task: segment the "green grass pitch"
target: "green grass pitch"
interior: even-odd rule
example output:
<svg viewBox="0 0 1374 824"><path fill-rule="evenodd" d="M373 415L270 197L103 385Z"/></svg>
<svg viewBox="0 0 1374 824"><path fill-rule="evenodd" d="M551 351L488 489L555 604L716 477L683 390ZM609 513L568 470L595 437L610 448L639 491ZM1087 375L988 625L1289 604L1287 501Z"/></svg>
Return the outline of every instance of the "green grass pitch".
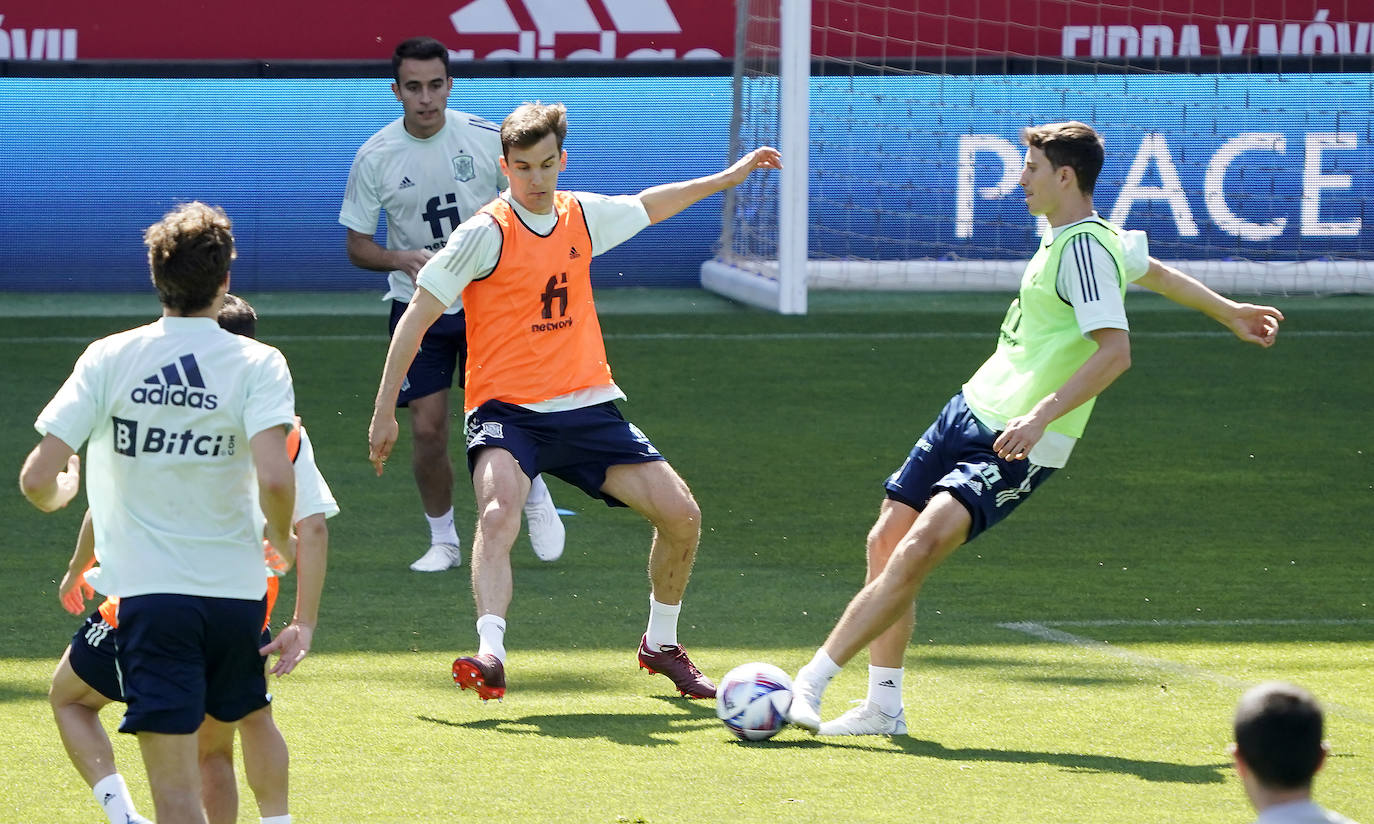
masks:
<svg viewBox="0 0 1374 824"><path fill-rule="evenodd" d="M476 649L467 567L429 576L407 570L428 541L409 471L406 436L381 480L366 463L366 426L386 343L380 302L341 301L326 315L295 314L315 299L260 296L261 338L283 349L295 373L299 408L343 512L331 522L330 570L314 652L292 676L273 682L276 715L292 750L293 812L298 822L890 822L1247 822L1254 818L1226 756L1231 709L1244 686L1275 677L1307 685L1326 703L1332 757L1316 782L1316 799L1360 821L1374 821L1374 481L1369 424L1374 401L1374 301L1365 298L1277 299L1289 318L1273 351L1244 346L1202 317L1132 294L1133 367L1102 399L1074 460L1006 523L958 551L926 584L906 665L907 737L831 740L788 729L767 743L738 744L715 718L712 704L679 700L667 680L638 672L633 655L647 614L647 526L630 512L610 509L551 479L555 502L570 509L567 554L553 565L536 561L523 535L515 548L507 700L485 704L452 686L449 662ZM704 511L704 537L683 613L680 635L698 664L715 677L738 663L762 659L794 672L813 652L863 578L863 544L887 474L993 345L1006 296L813 296L813 314L794 319L733 308L705 295L605 291L600 296L611 364L631 399L622 405L690 483ZM48 676L77 623L54 598L84 503L44 518L13 489L0 499L0 596L7 608L0 626L0 821L97 822L101 815L63 752L45 700ZM106 299L76 311L52 296L36 308L0 319L0 352L7 367L0 463L13 478L36 437L30 425L88 340L141 320L99 316ZM864 694L866 658L861 654L827 692L823 715L831 718ZM152 811L134 739L114 733L117 760L144 812ZM456 505L465 546L470 542L472 494L460 479ZM241 781L241 822L257 821L250 793Z"/></svg>

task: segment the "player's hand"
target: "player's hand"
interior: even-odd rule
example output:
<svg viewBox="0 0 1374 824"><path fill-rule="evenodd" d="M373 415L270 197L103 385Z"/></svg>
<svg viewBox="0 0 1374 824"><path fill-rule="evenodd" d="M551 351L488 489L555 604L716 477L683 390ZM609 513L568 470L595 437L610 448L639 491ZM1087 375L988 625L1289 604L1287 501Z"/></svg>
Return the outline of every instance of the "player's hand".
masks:
<svg viewBox="0 0 1374 824"><path fill-rule="evenodd" d="M399 264L397 268L405 273L412 282L416 281L419 271L429 259L433 257L434 252L426 249L399 251L395 253L395 261Z"/></svg>
<svg viewBox="0 0 1374 824"><path fill-rule="evenodd" d="M993 448L996 454L1004 460L1010 461L1026 459L1034 446L1044 436L1045 424L1040 423L1031 415L1023 415L1009 421L1007 427L994 441Z"/></svg>
<svg viewBox="0 0 1374 824"><path fill-rule="evenodd" d="M726 173L728 184L732 186L741 183L756 169L782 169L781 153L773 147L764 146L756 149L745 155L728 169Z"/></svg>
<svg viewBox="0 0 1374 824"><path fill-rule="evenodd" d="M277 576L283 576L292 568L295 555L294 550L290 559L278 551L270 540L264 538L263 543L265 564Z"/></svg>
<svg viewBox="0 0 1374 824"><path fill-rule="evenodd" d="M76 496L80 489L80 456L72 453L68 460L66 469L58 473L55 479L56 491L54 498L54 510L64 507Z"/></svg>
<svg viewBox="0 0 1374 824"><path fill-rule="evenodd" d="M1241 340L1259 345L1266 348L1272 346L1276 340L1280 322L1284 320L1283 314L1275 307L1244 303L1240 303L1235 306L1230 317L1225 320L1225 325Z"/></svg>
<svg viewBox="0 0 1374 824"><path fill-rule="evenodd" d="M75 616L83 615L85 600L95 598L95 592L92 586L85 581L84 571L78 572L74 571L69 568L60 583L58 595L59 602L66 611Z"/></svg>
<svg viewBox="0 0 1374 824"><path fill-rule="evenodd" d="M266 657L273 653L279 653L279 657L269 672L279 677L289 674L309 653L313 639L313 626L293 622L282 630L270 643L261 647L259 651L262 656Z"/></svg>
<svg viewBox="0 0 1374 824"><path fill-rule="evenodd" d="M398 437L398 424L394 415L390 415L380 412L375 412L369 427L369 460L374 466L377 476L382 476L385 462L389 457Z"/></svg>

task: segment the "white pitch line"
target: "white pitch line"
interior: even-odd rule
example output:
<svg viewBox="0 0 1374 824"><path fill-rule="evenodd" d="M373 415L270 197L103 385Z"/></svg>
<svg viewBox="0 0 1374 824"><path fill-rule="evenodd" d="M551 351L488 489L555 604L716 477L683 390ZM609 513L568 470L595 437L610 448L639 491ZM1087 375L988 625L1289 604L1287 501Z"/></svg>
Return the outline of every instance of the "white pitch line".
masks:
<svg viewBox="0 0 1374 824"><path fill-rule="evenodd" d="M1088 620L1058 620L1042 622L1044 626L1066 627L1147 627L1151 626L1170 627L1214 627L1237 626L1333 626L1374 625L1374 618L1356 618L1354 619L1196 619L1160 620L1142 619L1138 620L1116 619Z"/></svg>
<svg viewBox="0 0 1374 824"><path fill-rule="evenodd" d="M1111 656L1135 666L1174 674L1180 676L1209 681L1228 688L1242 691L1251 687L1254 683L1176 661L1141 654L1094 639L1076 635L1035 622L1004 622L996 624L1000 628L1020 632L1052 642L1065 644ZM1323 704L1328 711L1373 727L1374 717L1360 710L1323 700ZM1280 624L1316 623L1318 619L1307 621L1298 619L1290 621L1259 621L1255 623ZM1080 625L1074 622L1057 621L1051 623ZM1110 627L1124 624L1104 623ZM1182 622L1174 625L1189 625Z"/></svg>
<svg viewBox="0 0 1374 824"><path fill-rule="evenodd" d="M808 332L786 333L604 333L606 340L668 341L679 340L760 341L813 340L994 340L996 336L985 332L906 331L902 332ZM266 342L385 342L389 337L378 334L299 335L285 334L266 337ZM1154 339L1231 338L1231 333L1223 331L1168 331L1160 332L1139 331L1130 333L1134 339ZM1374 337L1374 330L1301 330L1281 333L1283 338L1321 338ZM14 336L0 338L0 344L88 343L95 339L90 336Z"/></svg>

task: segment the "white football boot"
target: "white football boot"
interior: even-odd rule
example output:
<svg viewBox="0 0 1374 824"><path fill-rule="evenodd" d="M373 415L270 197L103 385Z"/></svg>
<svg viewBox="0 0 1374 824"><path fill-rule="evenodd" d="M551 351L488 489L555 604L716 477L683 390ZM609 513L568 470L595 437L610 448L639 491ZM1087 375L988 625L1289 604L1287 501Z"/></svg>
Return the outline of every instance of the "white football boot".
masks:
<svg viewBox="0 0 1374 824"><path fill-rule="evenodd" d="M457 544L445 543L436 543L431 545L426 553L410 565L410 569L417 572L437 572L461 565L462 557L460 548Z"/></svg>
<svg viewBox="0 0 1374 824"><path fill-rule="evenodd" d="M852 735L907 735L907 727L904 717L904 709L899 711L895 716L886 715L876 704L865 699L854 702L858 704L839 717L819 725L819 734L825 736Z"/></svg>
<svg viewBox="0 0 1374 824"><path fill-rule="evenodd" d="M546 562L556 561L563 554L565 542L565 527L547 490L537 501L527 500L523 509L532 548L539 560Z"/></svg>
<svg viewBox="0 0 1374 824"><path fill-rule="evenodd" d="M814 690L811 685L801 680L799 672L798 678L793 680L792 699L786 714L787 721L808 730L813 733L817 733L821 727L820 714L821 693Z"/></svg>

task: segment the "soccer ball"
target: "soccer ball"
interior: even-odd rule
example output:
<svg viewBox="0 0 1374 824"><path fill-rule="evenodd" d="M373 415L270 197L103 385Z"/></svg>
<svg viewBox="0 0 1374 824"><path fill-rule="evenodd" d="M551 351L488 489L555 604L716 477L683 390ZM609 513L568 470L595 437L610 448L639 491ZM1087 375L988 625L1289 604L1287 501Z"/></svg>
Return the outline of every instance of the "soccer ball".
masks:
<svg viewBox="0 0 1374 824"><path fill-rule="evenodd" d="M791 679L783 670L770 664L755 662L737 666L726 674L717 689L717 715L731 732L741 739L751 741L761 741L776 735L786 722L785 715L791 701Z"/></svg>

